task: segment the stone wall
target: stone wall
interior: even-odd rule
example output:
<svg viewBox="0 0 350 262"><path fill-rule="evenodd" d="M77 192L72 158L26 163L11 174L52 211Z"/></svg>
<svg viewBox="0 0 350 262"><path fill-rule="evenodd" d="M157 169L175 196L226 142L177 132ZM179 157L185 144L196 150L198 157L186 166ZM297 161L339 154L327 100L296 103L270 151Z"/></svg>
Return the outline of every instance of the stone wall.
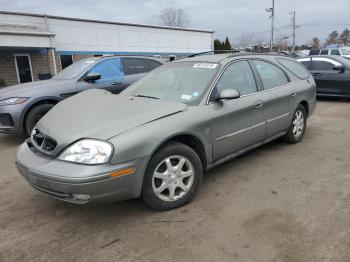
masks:
<svg viewBox="0 0 350 262"><path fill-rule="evenodd" d="M39 80L38 74L49 74L53 75L53 69L52 71L49 65L48 55L47 54L35 53L30 55L31 59L33 76L35 81Z"/></svg>
<svg viewBox="0 0 350 262"><path fill-rule="evenodd" d="M13 54L8 54L10 55L4 54L0 54L0 88L3 87L3 83L7 86L17 84L17 79L15 63L15 59Z"/></svg>

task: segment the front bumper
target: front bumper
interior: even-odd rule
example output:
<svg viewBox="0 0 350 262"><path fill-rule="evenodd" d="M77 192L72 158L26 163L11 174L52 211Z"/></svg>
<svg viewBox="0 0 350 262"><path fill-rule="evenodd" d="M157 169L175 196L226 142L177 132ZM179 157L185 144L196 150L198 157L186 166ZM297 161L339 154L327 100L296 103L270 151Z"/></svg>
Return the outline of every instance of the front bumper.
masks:
<svg viewBox="0 0 350 262"><path fill-rule="evenodd" d="M48 158L31 150L26 142L19 147L16 157L16 165L19 172L34 188L48 196L65 201L80 204L91 202L122 201L127 199L136 198L140 196L144 171L148 160L146 157L115 165L108 164L91 166L77 164L61 161L56 159ZM136 168L134 173L114 178L109 175L116 171L127 168L132 167Z"/></svg>
<svg viewBox="0 0 350 262"><path fill-rule="evenodd" d="M18 134L22 132L23 127L21 119L21 113L24 107L24 104L20 104L18 105L17 105L0 106L0 133L16 133Z"/></svg>

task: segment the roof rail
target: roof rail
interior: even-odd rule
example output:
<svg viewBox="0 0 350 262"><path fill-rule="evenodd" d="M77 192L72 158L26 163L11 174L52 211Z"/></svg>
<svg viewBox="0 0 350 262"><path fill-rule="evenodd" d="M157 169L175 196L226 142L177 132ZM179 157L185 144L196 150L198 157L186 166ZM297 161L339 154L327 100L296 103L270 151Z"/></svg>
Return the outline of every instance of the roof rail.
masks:
<svg viewBox="0 0 350 262"><path fill-rule="evenodd" d="M283 53L274 53L276 52L264 53L248 52L240 52L242 53L237 53L229 55L228 58L231 57L241 56L258 55L265 56L263 55L268 56L276 56L287 57L289 56Z"/></svg>
<svg viewBox="0 0 350 262"><path fill-rule="evenodd" d="M212 51L208 51L192 54L187 57L188 58L204 55L216 54L223 53L237 53L241 51L233 50L210 50Z"/></svg>

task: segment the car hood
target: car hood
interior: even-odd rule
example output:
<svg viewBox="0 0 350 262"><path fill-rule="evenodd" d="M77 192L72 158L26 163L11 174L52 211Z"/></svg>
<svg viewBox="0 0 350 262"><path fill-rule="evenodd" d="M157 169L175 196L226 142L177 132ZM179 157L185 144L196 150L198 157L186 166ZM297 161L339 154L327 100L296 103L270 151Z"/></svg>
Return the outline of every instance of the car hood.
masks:
<svg viewBox="0 0 350 262"><path fill-rule="evenodd" d="M5 98L16 97L33 97L46 95L46 93L52 92L53 88L56 88L60 86L64 87L68 84L72 83L73 80L59 80L52 79L48 80L45 80L37 81L21 84L19 84L3 88L0 89L0 100Z"/></svg>
<svg viewBox="0 0 350 262"><path fill-rule="evenodd" d="M38 122L37 127L43 134L56 140L58 147L55 151L59 151L68 145L83 138L90 138L106 140L136 127L147 123L185 110L187 106L181 103L154 99L111 94L110 92L102 90L93 89L88 91L83 92L59 103L52 109Z"/></svg>

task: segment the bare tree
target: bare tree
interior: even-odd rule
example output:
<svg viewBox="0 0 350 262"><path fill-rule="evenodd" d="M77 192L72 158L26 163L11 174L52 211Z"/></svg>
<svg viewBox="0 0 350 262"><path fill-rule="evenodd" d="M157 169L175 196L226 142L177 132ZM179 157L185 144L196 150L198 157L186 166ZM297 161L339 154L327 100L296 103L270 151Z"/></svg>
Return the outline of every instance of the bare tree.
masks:
<svg viewBox="0 0 350 262"><path fill-rule="evenodd" d="M251 47L253 43L254 35L253 33L244 32L237 38L236 43L235 41L237 47L242 48L249 48Z"/></svg>
<svg viewBox="0 0 350 262"><path fill-rule="evenodd" d="M320 39L317 37L313 37L312 40L311 44L310 44L313 50L314 49L319 49L320 47Z"/></svg>
<svg viewBox="0 0 350 262"><path fill-rule="evenodd" d="M184 10L180 8L177 9L175 8L170 7L168 8L163 9L159 17L160 19L161 24L165 26L176 27L184 28L188 26L189 22L189 18L187 14Z"/></svg>

